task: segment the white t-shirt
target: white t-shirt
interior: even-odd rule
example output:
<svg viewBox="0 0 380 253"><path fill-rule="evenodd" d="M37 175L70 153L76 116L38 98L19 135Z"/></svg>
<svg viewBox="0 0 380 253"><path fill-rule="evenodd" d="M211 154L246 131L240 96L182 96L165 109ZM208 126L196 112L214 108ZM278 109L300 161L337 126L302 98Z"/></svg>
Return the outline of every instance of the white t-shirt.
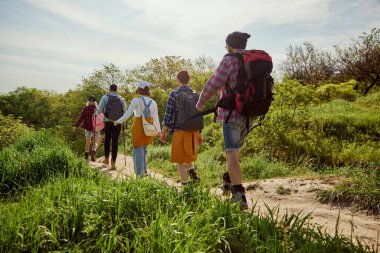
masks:
<svg viewBox="0 0 380 253"><path fill-rule="evenodd" d="M121 124L122 123L128 119L132 114L133 113L135 117L141 117L144 106L144 104L141 98L137 98L133 98L125 114L119 119L116 122ZM153 118L153 123L158 131L159 132L161 132L160 121L159 123L158 112L157 103L152 99L146 96L143 96L146 103L147 105L151 101L152 101L149 107L151 114Z"/></svg>

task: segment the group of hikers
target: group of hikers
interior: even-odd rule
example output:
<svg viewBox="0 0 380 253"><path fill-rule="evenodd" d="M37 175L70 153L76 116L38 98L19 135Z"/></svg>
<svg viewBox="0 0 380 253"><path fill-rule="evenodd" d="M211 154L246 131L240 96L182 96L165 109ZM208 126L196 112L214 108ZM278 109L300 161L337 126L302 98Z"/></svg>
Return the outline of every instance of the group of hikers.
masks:
<svg viewBox="0 0 380 253"><path fill-rule="evenodd" d="M248 52L244 54L249 34L240 32L234 32L227 35L225 47L228 53L224 56L213 74L205 84L199 95L190 88L189 83L190 78L189 74L185 69L176 74L178 88L170 93L162 123L162 128L159 120L157 103L150 96L150 83L143 81L139 82L136 92L139 96L132 99L127 109L125 100L117 92L117 86L113 83L109 88L109 93L103 96L97 106L95 96L90 96L86 105L76 123L74 129L80 125L85 129L86 144L85 149L85 158L90 157L90 141L94 140L93 148L91 152L91 160L96 161L96 151L102 138L99 130L104 133L104 164L115 170L118 150L118 140L121 130L121 124L134 115L134 120L132 128L132 137L134 170L136 175L141 177L147 175L147 146L153 142L154 136L157 136L162 143L166 143L168 131L172 134L171 153L171 162L177 164L178 171L183 185L199 181L199 176L194 165L197 157L197 148L202 142L203 115L211 111L215 113L215 121L222 124L224 143L224 148L226 155L227 170L222 176L222 188L224 196L232 194L231 201L240 203L240 209L246 209L248 205L245 195L245 189L242 184L242 175L240 165L240 149L248 132L251 128L253 121L259 117L239 111L238 101L233 107L224 105L227 100L231 101L231 97L242 100L243 93L239 91L238 83L246 81L250 71L244 68ZM217 105L213 110L204 111L204 105L216 94L218 94ZM111 151L111 161L109 159Z"/></svg>

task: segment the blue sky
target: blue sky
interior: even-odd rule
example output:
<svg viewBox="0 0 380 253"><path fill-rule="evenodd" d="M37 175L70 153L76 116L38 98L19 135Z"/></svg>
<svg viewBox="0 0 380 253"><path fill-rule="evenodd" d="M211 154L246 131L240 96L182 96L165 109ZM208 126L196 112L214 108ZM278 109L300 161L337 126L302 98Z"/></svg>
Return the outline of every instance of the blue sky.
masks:
<svg viewBox="0 0 380 253"><path fill-rule="evenodd" d="M253 0L155 0L33 0L0 0L0 92L12 91L19 86L32 87L64 92L80 84L83 77L87 77L96 69L101 69L103 64L113 63L123 70L142 65L151 59L167 55L176 55L191 59L206 55L218 62L226 52L224 48L226 35L234 31L243 31L252 35L248 42L247 48L263 49L271 54L276 67L285 59L286 49L289 45L300 45L305 41L312 42L318 49L332 49L334 44L347 43L373 28L380 28L380 0L267 0L263 1Z"/></svg>

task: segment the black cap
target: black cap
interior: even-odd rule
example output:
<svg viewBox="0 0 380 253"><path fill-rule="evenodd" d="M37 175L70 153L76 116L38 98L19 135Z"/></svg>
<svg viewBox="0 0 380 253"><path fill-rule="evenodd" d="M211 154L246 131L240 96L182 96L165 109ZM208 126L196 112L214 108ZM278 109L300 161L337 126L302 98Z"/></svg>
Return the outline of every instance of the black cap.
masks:
<svg viewBox="0 0 380 253"><path fill-rule="evenodd" d="M230 33L227 37L226 40L226 44L231 47L233 48L240 49L244 49L246 48L247 40L252 35L245 33L239 32L235 31L237 32Z"/></svg>
<svg viewBox="0 0 380 253"><path fill-rule="evenodd" d="M95 96L91 95L88 97L88 101L91 102L95 102L96 100Z"/></svg>

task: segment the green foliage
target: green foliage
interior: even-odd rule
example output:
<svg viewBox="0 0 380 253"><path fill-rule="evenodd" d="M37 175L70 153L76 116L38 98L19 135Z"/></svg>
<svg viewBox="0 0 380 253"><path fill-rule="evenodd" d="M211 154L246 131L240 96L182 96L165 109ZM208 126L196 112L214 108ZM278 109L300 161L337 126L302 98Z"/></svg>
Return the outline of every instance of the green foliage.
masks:
<svg viewBox="0 0 380 253"><path fill-rule="evenodd" d="M64 251L110 252L250 252L254 249L258 252L365 252L371 250L361 244L357 245L353 244L350 239L337 235L333 236L328 235L319 228L310 227L307 223L309 216L301 217L295 214L288 214L280 218L275 210L270 210L268 216L262 217L253 213L248 215L240 211L238 205L221 201L211 196L209 190L201 187L186 187L180 192L152 179L134 180L126 182L111 181L100 177L96 181L86 178L70 177L64 180L57 179L42 187L31 189L13 203L4 202L0 204L2 230L0 232L0 251L17 252L21 251L40 252Z"/></svg>
<svg viewBox="0 0 380 253"><path fill-rule="evenodd" d="M252 155L250 156L245 156L241 158L241 167L243 174L244 179L249 180L259 179L263 179L289 176L293 174L289 167L285 165L275 161L268 162L266 159L259 155Z"/></svg>
<svg viewBox="0 0 380 253"><path fill-rule="evenodd" d="M47 131L37 131L23 136L16 141L14 145L4 149L0 153L0 189L1 195L5 195L9 193L17 192L28 186L32 186L48 180L55 175L81 175L82 171L85 165L83 160L78 160L74 154L70 150L60 139Z"/></svg>
<svg viewBox="0 0 380 253"><path fill-rule="evenodd" d="M326 190L318 190L318 197L322 202L326 202L338 205L348 205L353 207L358 210L366 210L377 215L380 211L380 168L373 165L370 169L366 170L348 169L345 173L346 178L340 181L334 188Z"/></svg>
<svg viewBox="0 0 380 253"><path fill-rule="evenodd" d="M325 96L323 91L330 90L332 85L321 86L316 92L293 81L288 80L276 87L276 94L274 103L264 122L264 126L257 129L248 137L247 144L242 151L244 155L255 153L264 153L269 156L273 156L283 161L292 162L300 160L307 160L319 166L328 165L344 166L357 165L364 166L372 162L379 164L380 158L379 154L380 114L376 113L379 109L379 92L363 97L359 97L353 102L336 98L342 97L347 98L347 93L335 86L334 96ZM332 100L327 102L317 99L317 95L324 100Z"/></svg>
<svg viewBox="0 0 380 253"><path fill-rule="evenodd" d="M57 121L59 117L55 109L55 99L56 94L45 90L39 90L34 88L18 87L16 90L7 94L0 95L0 109L5 116L12 115L17 118L21 118L23 122L29 126L33 126L37 128L46 128L54 126Z"/></svg>
<svg viewBox="0 0 380 253"><path fill-rule="evenodd" d="M316 95L320 100L325 102L330 100L339 98L344 99L348 101L353 101L358 97L358 93L354 89L358 86L358 82L354 80L345 83L335 84L328 84L321 86L316 89Z"/></svg>
<svg viewBox="0 0 380 253"><path fill-rule="evenodd" d="M21 136L32 131L34 130L22 123L21 119L15 119L14 117L10 116L6 116L2 115L0 110L0 151L5 147L9 146L10 145L16 141Z"/></svg>

